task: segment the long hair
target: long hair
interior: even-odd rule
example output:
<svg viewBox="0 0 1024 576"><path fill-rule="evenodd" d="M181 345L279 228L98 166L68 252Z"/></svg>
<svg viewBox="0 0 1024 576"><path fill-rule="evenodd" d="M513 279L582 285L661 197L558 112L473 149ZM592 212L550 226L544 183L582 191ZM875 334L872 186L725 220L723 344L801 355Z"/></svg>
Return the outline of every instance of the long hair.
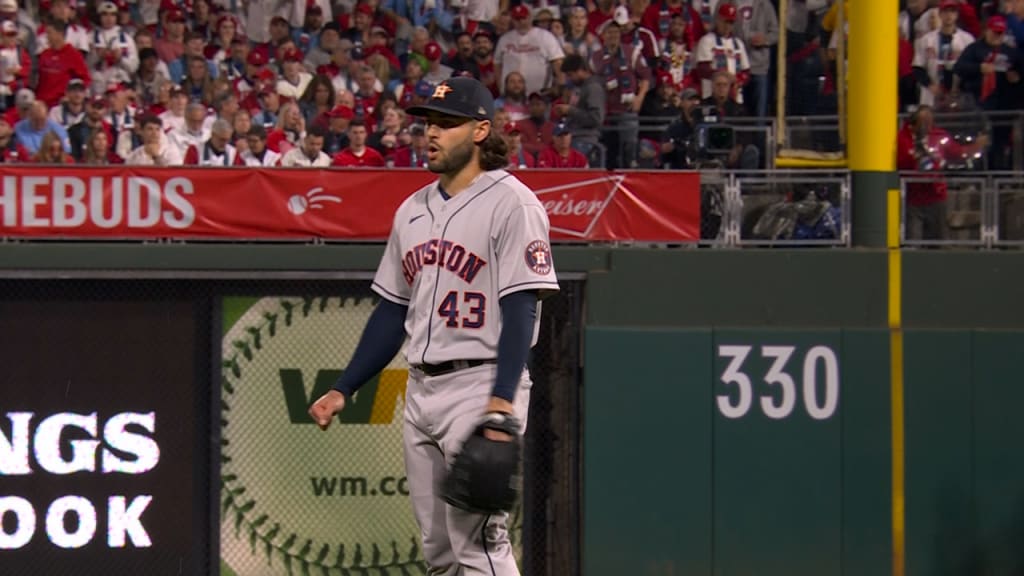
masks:
<svg viewBox="0 0 1024 576"><path fill-rule="evenodd" d="M483 170L487 171L505 168L508 164L508 147L504 139L494 130L493 125L487 137L478 144L480 151L480 164Z"/></svg>

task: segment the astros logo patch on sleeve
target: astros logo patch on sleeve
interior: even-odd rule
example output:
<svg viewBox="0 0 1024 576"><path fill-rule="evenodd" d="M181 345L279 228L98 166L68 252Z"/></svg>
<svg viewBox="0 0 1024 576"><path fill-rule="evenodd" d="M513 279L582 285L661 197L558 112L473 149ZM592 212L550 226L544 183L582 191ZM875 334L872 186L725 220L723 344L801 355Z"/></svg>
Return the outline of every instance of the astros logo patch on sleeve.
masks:
<svg viewBox="0 0 1024 576"><path fill-rule="evenodd" d="M539 275L546 275L550 273L552 268L552 261L550 248L547 242L540 240L535 240L528 245L525 253L526 263L533 272Z"/></svg>

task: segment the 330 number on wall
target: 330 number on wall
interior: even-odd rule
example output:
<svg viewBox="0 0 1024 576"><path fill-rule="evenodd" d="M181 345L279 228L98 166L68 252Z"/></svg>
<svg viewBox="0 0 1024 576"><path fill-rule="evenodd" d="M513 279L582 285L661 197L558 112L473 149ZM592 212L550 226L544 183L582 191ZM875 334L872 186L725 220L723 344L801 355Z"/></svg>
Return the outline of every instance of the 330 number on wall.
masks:
<svg viewBox="0 0 1024 576"><path fill-rule="evenodd" d="M789 366L797 349L793 346L760 346L758 352L763 359L772 362L765 373L754 376L748 374L749 367L748 359L755 347L747 345L719 345L718 356L729 361L719 377L726 389L717 394L716 401L719 412L727 418L734 419L746 416L751 409L756 395L763 414L772 419L785 419L793 413L799 396L808 415L815 420L825 420L833 416L837 408L839 396L839 369L837 355L831 347L819 345L809 348L803 356L800 374L791 373L799 365Z"/></svg>

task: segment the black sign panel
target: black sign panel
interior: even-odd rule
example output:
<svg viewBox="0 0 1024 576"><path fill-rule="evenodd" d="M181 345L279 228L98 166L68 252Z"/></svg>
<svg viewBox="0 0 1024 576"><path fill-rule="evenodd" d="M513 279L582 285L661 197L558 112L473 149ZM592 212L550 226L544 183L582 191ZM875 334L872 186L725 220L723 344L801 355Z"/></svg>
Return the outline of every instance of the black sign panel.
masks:
<svg viewBox="0 0 1024 576"><path fill-rule="evenodd" d="M198 309L191 300L107 301L44 300L0 300L0 574L59 574L64 576L158 574L197 574L203 569L207 519L207 483L195 466L207 457L199 442L209 434L198 416L205 402L197 402L202 350L197 348Z"/></svg>

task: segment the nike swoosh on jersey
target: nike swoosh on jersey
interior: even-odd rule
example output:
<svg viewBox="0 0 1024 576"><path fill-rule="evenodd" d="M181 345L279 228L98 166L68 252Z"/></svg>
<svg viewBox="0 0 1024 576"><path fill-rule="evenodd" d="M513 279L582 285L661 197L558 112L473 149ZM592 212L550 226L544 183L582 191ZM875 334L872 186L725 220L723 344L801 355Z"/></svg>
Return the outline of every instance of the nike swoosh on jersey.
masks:
<svg viewBox="0 0 1024 576"><path fill-rule="evenodd" d="M421 214L411 218L408 223L410 224L422 217L426 215L425 214Z"/></svg>

